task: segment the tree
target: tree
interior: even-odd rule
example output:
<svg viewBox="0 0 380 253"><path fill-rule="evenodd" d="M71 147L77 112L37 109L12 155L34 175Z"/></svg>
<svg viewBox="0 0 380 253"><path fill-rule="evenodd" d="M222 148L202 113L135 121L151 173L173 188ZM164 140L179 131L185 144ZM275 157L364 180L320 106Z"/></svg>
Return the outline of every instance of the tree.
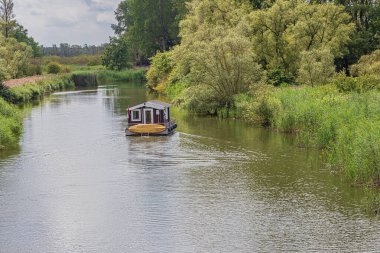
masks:
<svg viewBox="0 0 380 253"><path fill-rule="evenodd" d="M10 33L13 28L16 24L16 21L14 20L15 16L13 12L13 9L14 5L13 0L0 0L0 14L2 25L3 34L5 38L8 38L10 35Z"/></svg>
<svg viewBox="0 0 380 253"><path fill-rule="evenodd" d="M258 57L258 61L262 63L265 68L270 69L282 69L296 76L299 66L300 52L325 48L331 51L332 55L336 58L341 57L346 51L346 47L350 40L350 34L354 31L354 26L350 22L350 17L345 12L343 7L332 4L311 4L294 1L277 0L271 8L252 12L245 23L247 33L252 39L254 50Z"/></svg>
<svg viewBox="0 0 380 253"><path fill-rule="evenodd" d="M28 36L28 30L26 29L21 25L17 23L13 29L10 34L10 36L14 38L19 42L23 42L25 43L32 48L33 52L33 56L36 57L42 56L42 52L41 48L37 42L35 41L33 37Z"/></svg>
<svg viewBox="0 0 380 253"><path fill-rule="evenodd" d="M250 86L258 82L262 79L262 72L261 67L255 62L250 42L248 39L232 30L227 32L221 29L220 34L223 35L217 37L211 41L203 41L195 42L194 46L197 50L192 53L190 57L191 61L190 73L193 81L198 84L206 86L215 92L214 93L219 98L219 102L229 108L233 105L233 96L248 91Z"/></svg>
<svg viewBox="0 0 380 253"><path fill-rule="evenodd" d="M23 76L27 67L28 63L32 56L32 50L29 46L24 43L19 43L16 39L12 38L6 38L2 35L0 35L0 65L2 69L3 75L5 79L13 78L17 78Z"/></svg>
<svg viewBox="0 0 380 253"><path fill-rule="evenodd" d="M313 86L321 84L326 84L333 77L335 73L334 58L330 51L327 49L316 50L318 49L311 49L313 50L301 52L301 59L298 77L297 81L300 83L309 85Z"/></svg>
<svg viewBox="0 0 380 253"><path fill-rule="evenodd" d="M175 47L170 54L160 54L154 58L152 69L156 70L148 75L149 83L153 85L164 82L168 76L168 83L181 82L188 82L193 90L206 92L208 96L202 96L208 104L216 102L221 106L231 107L233 102L233 96L243 92L247 92L250 86L261 80L262 76L262 70L256 62L249 38L243 35L237 27L240 22L252 9L246 2L240 3L234 0L227 1L223 0L194 0L189 5L189 11L185 19L181 21L180 28L181 44ZM196 96L191 96L197 104L202 103ZM164 74L168 69L170 73ZM194 104L190 100L189 104Z"/></svg>
<svg viewBox="0 0 380 253"><path fill-rule="evenodd" d="M129 58L128 57L128 43L124 36L121 37L112 37L111 36L109 45L105 48L104 54L102 58L102 61L103 65L110 69L112 69L121 70L130 66L128 62Z"/></svg>
<svg viewBox="0 0 380 253"><path fill-rule="evenodd" d="M148 58L152 57L157 51L167 51L179 42L178 33L178 24L179 20L184 14L184 7L186 0L124 0L119 5L115 13L117 24L111 26L117 36L125 35L125 37L128 41L130 54L134 61L138 64L144 64L149 62Z"/></svg>

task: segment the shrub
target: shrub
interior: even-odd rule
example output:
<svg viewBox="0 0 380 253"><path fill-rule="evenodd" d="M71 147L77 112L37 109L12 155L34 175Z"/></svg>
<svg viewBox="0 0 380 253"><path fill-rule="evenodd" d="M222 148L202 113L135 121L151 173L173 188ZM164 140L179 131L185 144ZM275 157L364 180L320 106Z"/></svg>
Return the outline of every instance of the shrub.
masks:
<svg viewBox="0 0 380 253"><path fill-rule="evenodd" d="M335 78L334 78L332 82L337 88L340 92L346 92L344 93L352 92L356 92L360 93L371 90L376 89L380 90L380 76L370 75L365 75L358 77L349 77L344 74L345 73L341 73Z"/></svg>
<svg viewBox="0 0 380 253"><path fill-rule="evenodd" d="M56 62L52 62L47 65L47 72L50 74L57 74L62 72L63 70L63 69L62 65Z"/></svg>
<svg viewBox="0 0 380 253"><path fill-rule="evenodd" d="M375 51L369 55L362 56L358 62L357 64L350 66L351 74L354 76L371 75L375 75L380 76L380 49Z"/></svg>
<svg viewBox="0 0 380 253"><path fill-rule="evenodd" d="M291 84L289 85L295 84L295 78L291 73L284 70L280 68L275 68L277 69L272 69L267 72L267 75L268 83L275 86L279 86L283 84Z"/></svg>

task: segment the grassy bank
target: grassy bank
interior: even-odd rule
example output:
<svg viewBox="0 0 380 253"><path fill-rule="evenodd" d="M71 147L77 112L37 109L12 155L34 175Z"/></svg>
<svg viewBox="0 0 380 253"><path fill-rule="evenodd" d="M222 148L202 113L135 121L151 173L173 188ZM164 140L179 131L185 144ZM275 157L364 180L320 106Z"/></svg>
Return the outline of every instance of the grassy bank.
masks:
<svg viewBox="0 0 380 253"><path fill-rule="evenodd" d="M62 74L48 77L45 79L37 81L33 83L28 83L10 88L3 86L0 87L0 96L10 103L17 104L21 104L30 102L34 100L38 100L42 98L46 94L50 93L57 90L61 90L65 89L74 88L74 84L72 80L72 76L69 74Z"/></svg>
<svg viewBox="0 0 380 253"><path fill-rule="evenodd" d="M261 87L252 93L235 96L236 116L252 123L257 123L274 128L283 132L296 134L299 145L303 147L313 147L323 149L328 164L340 170L357 184L380 185L380 92L374 90L361 93L356 92L342 93L333 84L328 86L295 88L289 87L278 88L270 87Z"/></svg>
<svg viewBox="0 0 380 253"><path fill-rule="evenodd" d="M13 105L8 103L1 98L0 99L0 150L7 148L15 147L18 145L19 137L22 131L22 118L20 110Z"/></svg>

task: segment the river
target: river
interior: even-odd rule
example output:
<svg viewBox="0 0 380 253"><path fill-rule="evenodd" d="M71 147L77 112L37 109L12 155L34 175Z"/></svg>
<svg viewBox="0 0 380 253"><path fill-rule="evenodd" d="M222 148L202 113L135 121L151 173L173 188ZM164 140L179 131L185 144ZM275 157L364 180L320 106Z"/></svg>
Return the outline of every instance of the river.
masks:
<svg viewBox="0 0 380 253"><path fill-rule="evenodd" d="M360 188L351 186L322 163L320 151L298 148L293 137L268 130L249 126L239 121L195 116L174 109L172 113L178 122L177 133L168 137L125 137L124 132L126 124L126 108L149 99L142 85L115 84L82 91L56 93L31 110L24 119L24 133L19 150L0 155L0 252L179 252L276 252L280 251L321 252L380 252L380 219L368 213L367 206L372 193Z"/></svg>

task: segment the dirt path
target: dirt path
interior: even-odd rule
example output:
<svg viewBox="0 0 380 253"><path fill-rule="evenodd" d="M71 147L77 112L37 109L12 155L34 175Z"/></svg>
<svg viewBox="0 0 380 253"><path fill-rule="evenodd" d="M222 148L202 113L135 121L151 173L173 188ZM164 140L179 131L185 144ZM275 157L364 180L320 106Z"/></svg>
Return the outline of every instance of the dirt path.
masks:
<svg viewBox="0 0 380 253"><path fill-rule="evenodd" d="M5 85L3 86L9 87L9 88L23 85L28 83L34 83L40 80L44 80L49 78L49 76L45 75L42 75L38 76L34 76L17 79L14 79L8 80L3 83Z"/></svg>

